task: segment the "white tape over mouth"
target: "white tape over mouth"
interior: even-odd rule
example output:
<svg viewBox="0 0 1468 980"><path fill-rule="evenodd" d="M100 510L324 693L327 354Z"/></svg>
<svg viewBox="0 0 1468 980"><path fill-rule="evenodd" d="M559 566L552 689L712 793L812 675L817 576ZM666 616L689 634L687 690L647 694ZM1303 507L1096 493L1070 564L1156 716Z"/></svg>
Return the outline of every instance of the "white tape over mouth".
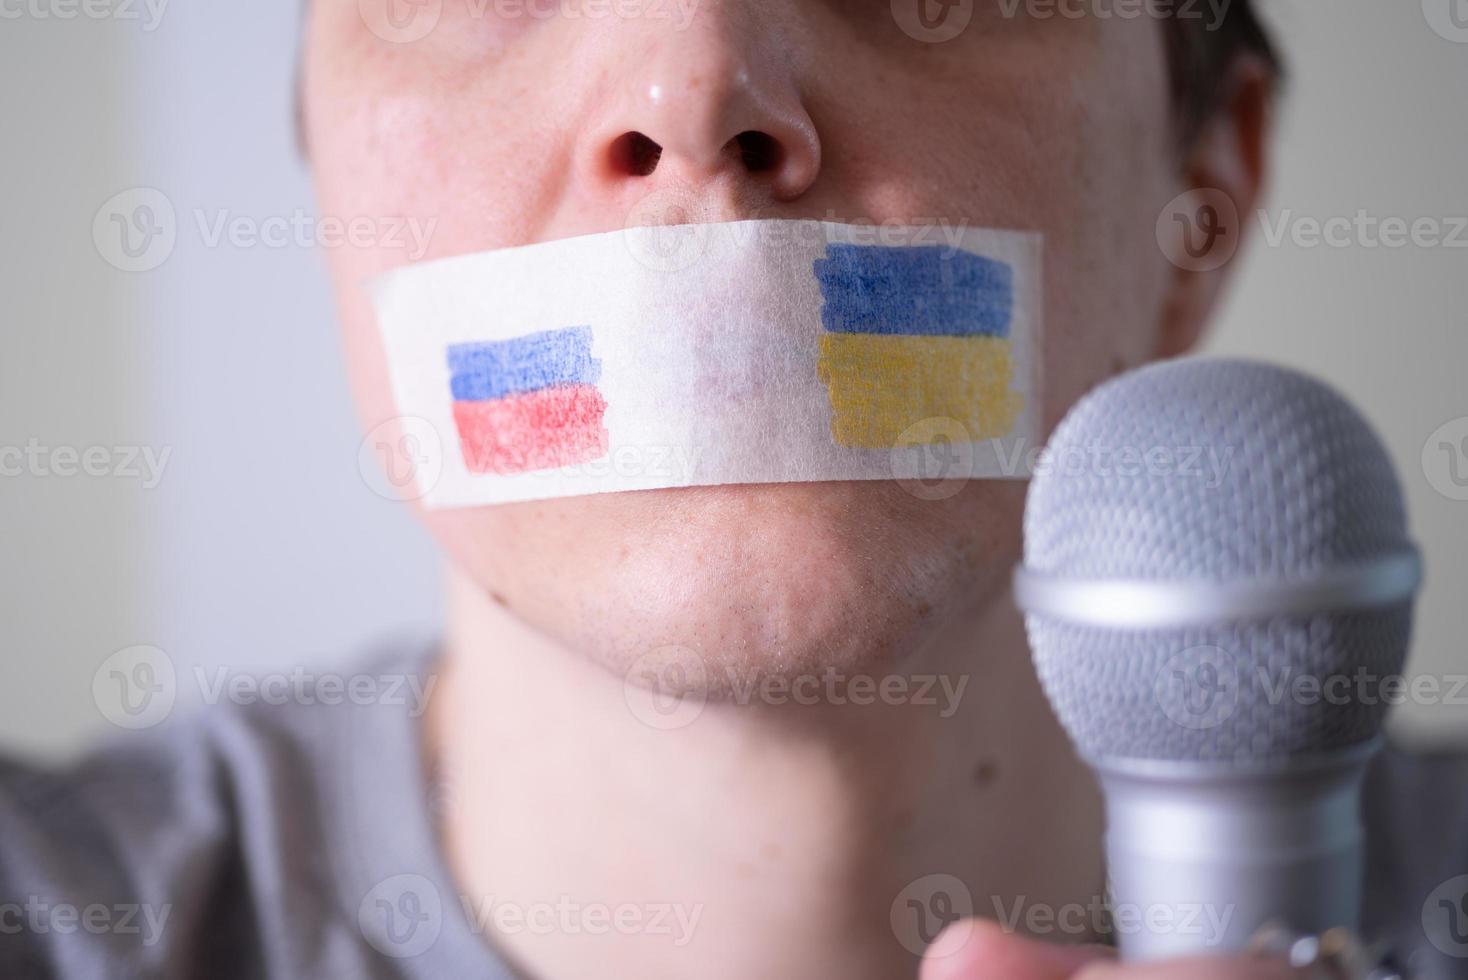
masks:
<svg viewBox="0 0 1468 980"><path fill-rule="evenodd" d="M1035 233L974 228L861 226L809 221L740 222L637 228L446 259L397 269L370 282L399 413L419 427L418 492L429 508L463 507L621 491L709 485L848 480L1026 478L1042 435L1040 358L1042 237Z"/></svg>

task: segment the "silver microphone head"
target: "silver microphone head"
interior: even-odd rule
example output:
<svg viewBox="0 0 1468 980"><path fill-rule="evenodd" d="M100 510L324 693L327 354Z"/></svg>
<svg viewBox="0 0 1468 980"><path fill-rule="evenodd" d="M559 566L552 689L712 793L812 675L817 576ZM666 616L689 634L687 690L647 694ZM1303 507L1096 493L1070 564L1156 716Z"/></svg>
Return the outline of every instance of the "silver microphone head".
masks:
<svg viewBox="0 0 1468 980"><path fill-rule="evenodd" d="M1409 539L1401 490L1387 452L1362 416L1332 388L1299 373L1260 363L1197 359L1156 364L1106 383L1080 402L1055 432L1030 489L1025 519L1025 563L1015 578L1038 673L1054 709L1083 756L1096 763L1142 760L1263 765L1327 756L1370 744L1378 734L1405 659L1420 565Z"/></svg>

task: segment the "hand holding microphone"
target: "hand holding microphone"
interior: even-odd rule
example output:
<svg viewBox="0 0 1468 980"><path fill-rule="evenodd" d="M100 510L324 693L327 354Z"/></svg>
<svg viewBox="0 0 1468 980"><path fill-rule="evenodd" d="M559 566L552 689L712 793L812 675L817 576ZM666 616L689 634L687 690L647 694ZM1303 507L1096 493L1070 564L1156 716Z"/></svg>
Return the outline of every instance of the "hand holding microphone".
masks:
<svg viewBox="0 0 1468 980"><path fill-rule="evenodd" d="M1380 683L1399 674L1407 649L1421 562L1408 537L1400 488L1388 456L1364 419L1334 390L1294 372L1257 363L1193 360L1151 366L1107 383L1080 402L1057 430L1031 488L1026 515L1026 558L1015 580L1040 678L1059 718L1100 779L1107 799L1107 853L1118 950L1053 947L1005 933L992 923L964 922L933 944L922 980L1266 980L1288 977L1328 980L1395 980L1399 975L1357 940L1362 888L1361 776L1377 746L1386 707Z"/></svg>

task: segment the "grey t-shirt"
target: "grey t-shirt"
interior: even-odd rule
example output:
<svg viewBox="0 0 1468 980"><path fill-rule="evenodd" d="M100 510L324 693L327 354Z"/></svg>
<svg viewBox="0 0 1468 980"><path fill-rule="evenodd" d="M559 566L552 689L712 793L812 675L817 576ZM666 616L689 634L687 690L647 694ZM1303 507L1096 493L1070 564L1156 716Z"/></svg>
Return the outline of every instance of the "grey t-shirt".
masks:
<svg viewBox="0 0 1468 980"><path fill-rule="evenodd" d="M374 659L352 673L375 679L374 697L293 698L290 704L220 707L120 742L57 774L0 762L0 980L27 978L389 978L393 980L508 980L515 974L492 950L459 896L437 848L417 714L422 706L402 678L413 677L422 691L433 668L429 654L411 651ZM1459 756L1410 756L1392 750L1380 756L1368 779L1365 808L1369 842L1366 930L1372 937L1389 937L1424 980L1468 977L1468 764Z"/></svg>

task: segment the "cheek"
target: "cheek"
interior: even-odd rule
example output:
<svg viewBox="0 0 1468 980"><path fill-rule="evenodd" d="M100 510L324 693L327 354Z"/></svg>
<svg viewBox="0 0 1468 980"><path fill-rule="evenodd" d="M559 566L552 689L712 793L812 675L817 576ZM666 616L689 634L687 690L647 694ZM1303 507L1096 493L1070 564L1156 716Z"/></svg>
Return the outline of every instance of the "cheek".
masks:
<svg viewBox="0 0 1468 980"><path fill-rule="evenodd" d="M370 427L395 415L383 351L377 336L376 316L364 286L372 277L407 263L511 244L522 198L511 191L498 198L465 177L479 171L466 166L464 158L473 151L445 120L443 94L411 89L425 84L421 73L411 77L390 56L342 45L313 61L306 93L311 159L320 214L345 221L362 220L381 228L397 227L399 233L355 240L326 252L337 301L349 374L363 420ZM398 75L402 91L384 92ZM370 88L358 79L373 79Z"/></svg>
<svg viewBox="0 0 1468 980"><path fill-rule="evenodd" d="M1098 21L1099 41L1093 48L1095 63L1051 91L1051 99L1041 110L1047 120L1026 169L1031 176L1028 201L1038 225L1046 233L1045 326L1046 429L1052 428L1084 393L1108 377L1155 357L1166 298L1174 273L1157 243L1154 227L1164 202L1176 193L1177 177L1170 120L1169 84L1158 27L1150 19Z"/></svg>
<svg viewBox="0 0 1468 980"><path fill-rule="evenodd" d="M530 37L514 45L489 43L481 35L504 32L494 17L450 13L470 0L445 0L443 20L427 42L391 45L372 37L357 17L327 13L315 19L308 48L305 99L313 169L321 208L332 215L410 216L433 229L426 252L409 256L394 248L360 248L338 262L368 274L405 263L525 243L554 203L567 169L574 93L545 67L551 54L559 64L571 52L553 49L556 37L520 28ZM317 6L356 8L356 0L317 0Z"/></svg>
<svg viewBox="0 0 1468 980"><path fill-rule="evenodd" d="M1053 426L1083 393L1108 376L1154 357L1164 308L1175 274L1156 242L1155 223L1166 202L1180 190L1170 127L1169 85L1160 34L1154 21L1113 19L1018 27L1004 40L962 52L963 63L933 77L892 77L874 71L856 101L892 109L880 128L884 138L846 141L830 154L820 205L843 217L898 216L911 223L932 221L1035 230L1044 233L1044 346L1047 427ZM818 117L849 118L852 93L829 89L815 107Z"/></svg>
<svg viewBox="0 0 1468 980"><path fill-rule="evenodd" d="M1154 24L1111 21L1100 29L1116 35L1093 47L1097 63L1038 90L1045 96L1026 110L1027 130L1007 164L1020 210L1013 218L1045 233L1043 344L1047 431L1055 426L1076 400L1102 380L1155 357L1165 302L1175 274L1156 241L1156 218L1178 187L1169 120L1168 81Z"/></svg>

